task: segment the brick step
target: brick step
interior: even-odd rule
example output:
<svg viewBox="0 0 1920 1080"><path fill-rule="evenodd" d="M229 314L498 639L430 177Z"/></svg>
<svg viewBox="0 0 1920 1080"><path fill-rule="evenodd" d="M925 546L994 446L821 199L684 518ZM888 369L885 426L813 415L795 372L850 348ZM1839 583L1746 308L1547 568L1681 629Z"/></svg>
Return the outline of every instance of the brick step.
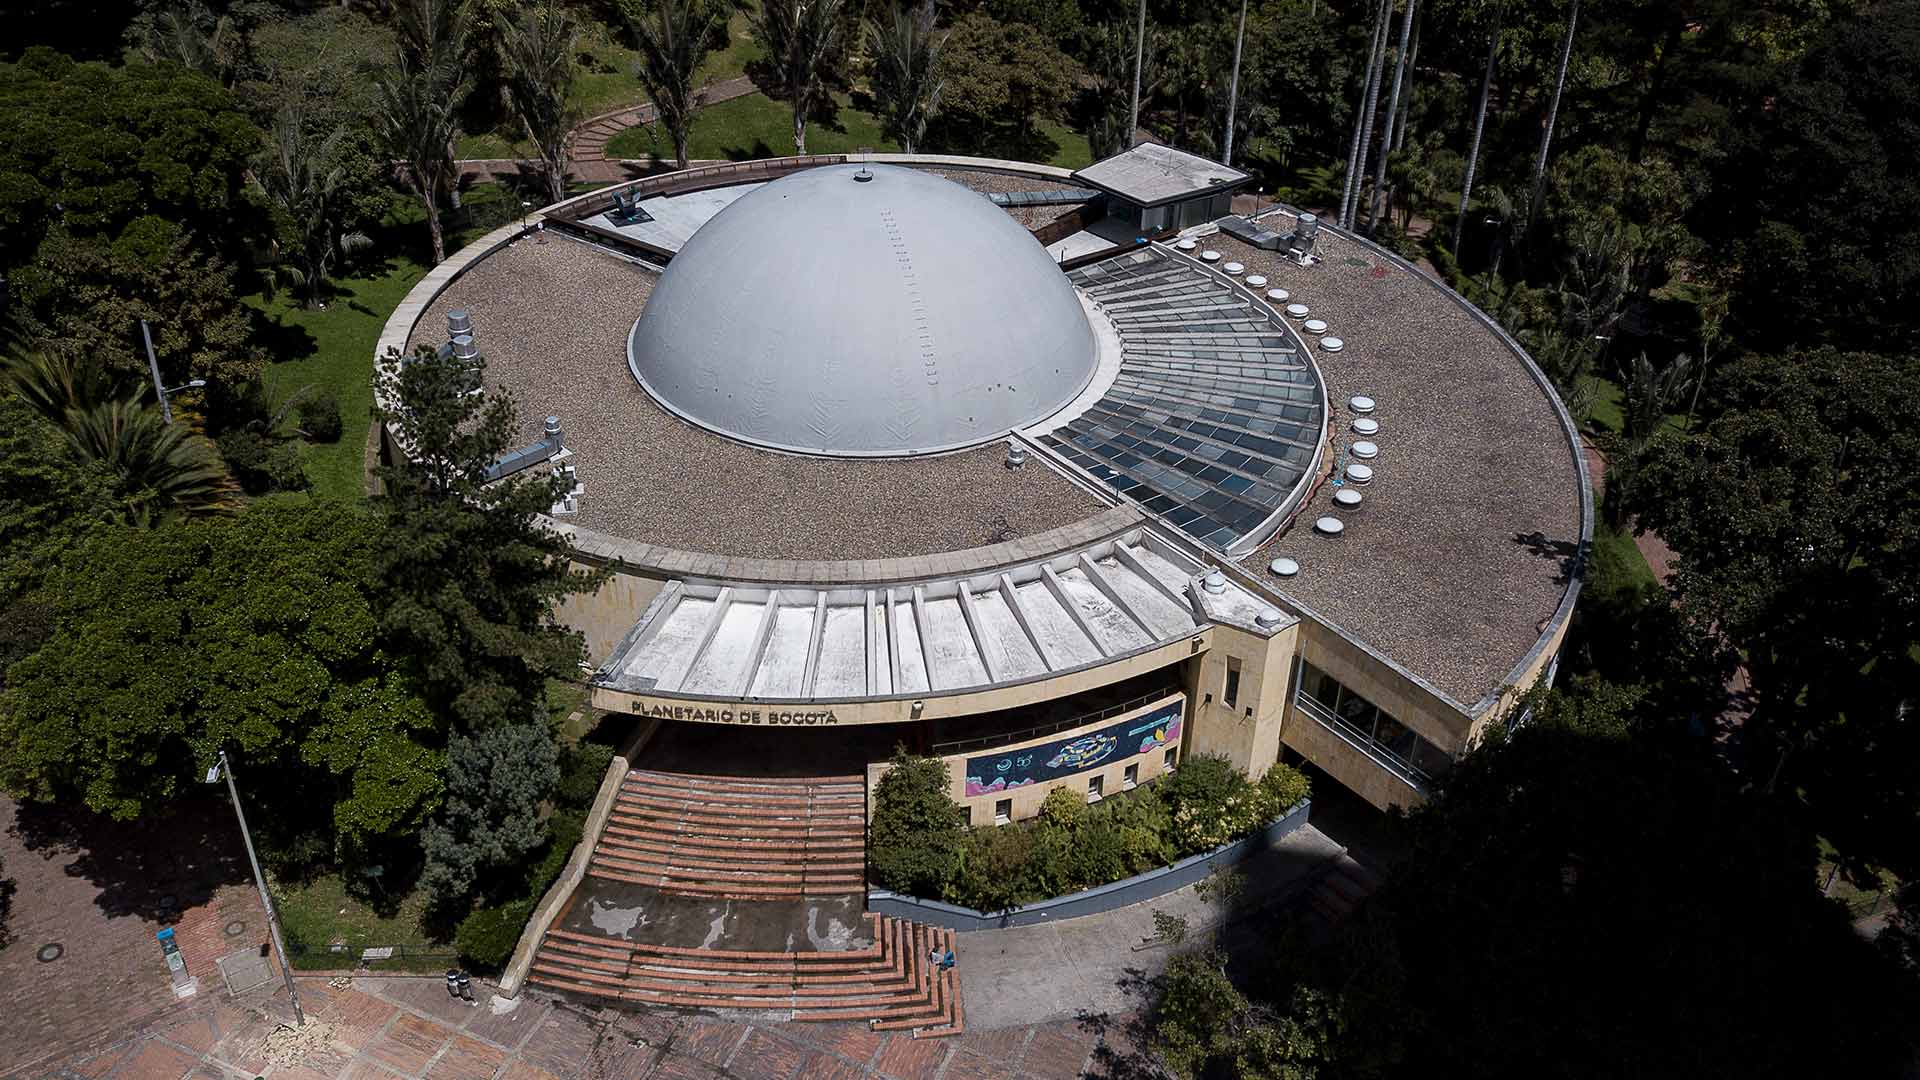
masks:
<svg viewBox="0 0 1920 1080"><path fill-rule="evenodd" d="M873 1021L871 1027L875 1030L910 1030L925 1026L943 1026L951 1022L951 1008L947 1001L956 987L952 978L953 971L936 971L925 958L932 948L950 949L953 945L952 931L932 928L918 928L924 931L919 941L921 949L915 959L929 977L929 995L924 1011Z"/></svg>
<svg viewBox="0 0 1920 1080"><path fill-rule="evenodd" d="M622 792L614 802L617 808L648 809L660 811L676 816L700 816L723 819L758 820L763 819L800 821L827 820L835 823L864 821L864 809L856 804L845 807L788 806L767 806L634 794Z"/></svg>
<svg viewBox="0 0 1920 1080"><path fill-rule="evenodd" d="M730 860L718 853L702 850L688 852L673 848L633 848L604 844L593 856L638 864L672 866L690 870L737 871L839 873L863 873L865 868L864 860L804 853L785 855L752 855Z"/></svg>
<svg viewBox="0 0 1920 1080"><path fill-rule="evenodd" d="M658 875L664 878L685 879L703 883L726 884L738 881L746 883L778 884L810 881L831 882L858 881L864 876L858 872L809 870L805 869L770 869L750 867L723 869L704 867L680 868L670 863L632 862L596 853L590 863L621 872Z"/></svg>
<svg viewBox="0 0 1920 1080"><path fill-rule="evenodd" d="M661 772L647 769L630 769L627 775L631 778L658 779L695 785L710 785L761 788L820 787L848 787L858 790L864 789L864 780L861 776L847 774L828 776L794 777L735 777L704 774Z"/></svg>
<svg viewBox="0 0 1920 1080"><path fill-rule="evenodd" d="M598 878L651 887L670 894L744 900L831 898L864 891L859 884L843 886L814 883L780 886L766 886L743 883L707 884L661 880L658 875L644 876L621 873L598 867L590 867L587 874Z"/></svg>
<svg viewBox="0 0 1920 1080"><path fill-rule="evenodd" d="M639 829L626 825L610 825L607 830L612 838L603 837L602 843L613 842L631 844L644 841L664 840L679 848L693 847L720 850L742 849L753 852L804 852L824 855L836 850L859 850L865 847L864 838L842 837L801 838L791 841L729 835L724 836L682 832L663 832L652 828Z"/></svg>
<svg viewBox="0 0 1920 1080"><path fill-rule="evenodd" d="M669 794L676 796L711 798L736 801L777 802L808 802L861 803L865 801L864 789L831 789L811 787L785 788L726 787L682 783L665 780L627 778L621 791Z"/></svg>
<svg viewBox="0 0 1920 1080"><path fill-rule="evenodd" d="M857 824L844 826L800 823L778 824L636 815L615 808L609 819L628 835L663 838L695 838L715 842L737 843L758 841L768 844L804 845L816 841L834 841L850 847L856 844L864 845L865 831Z"/></svg>
<svg viewBox="0 0 1920 1080"><path fill-rule="evenodd" d="M680 958L632 958L622 963L584 957L569 951L564 942L546 941L540 951L540 961L555 966L574 966L608 975L623 976L637 974L666 979L705 979L714 981L801 984L827 984L904 977L908 972L903 951L895 950L886 960L856 961L843 964L817 963L798 966L766 961L697 961Z"/></svg>
<svg viewBox="0 0 1920 1080"><path fill-rule="evenodd" d="M603 838L601 846L615 853L631 853L635 856L668 855L685 864L713 863L732 866L755 863L805 864L810 866L841 867L856 869L864 867L865 861L857 847L851 845L822 850L807 844L788 847L699 844L680 843L678 837L653 835L635 839L620 837Z"/></svg>

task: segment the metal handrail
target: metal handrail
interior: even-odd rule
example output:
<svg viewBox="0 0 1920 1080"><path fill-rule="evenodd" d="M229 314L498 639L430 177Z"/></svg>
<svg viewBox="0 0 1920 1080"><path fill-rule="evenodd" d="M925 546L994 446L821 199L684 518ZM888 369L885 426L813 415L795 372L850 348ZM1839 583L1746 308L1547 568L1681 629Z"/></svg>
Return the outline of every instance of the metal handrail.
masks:
<svg viewBox="0 0 1920 1080"><path fill-rule="evenodd" d="M1429 792L1433 779L1417 767L1385 751L1370 736L1349 723L1318 701L1296 689L1293 698L1295 708L1321 724L1407 785L1424 794Z"/></svg>
<svg viewBox="0 0 1920 1080"><path fill-rule="evenodd" d="M1115 716L1157 700L1172 697L1182 692L1178 686L1169 686L1115 705L1047 724L1038 725L1021 731L931 744L929 753L939 755L1005 744L1054 733Z"/></svg>

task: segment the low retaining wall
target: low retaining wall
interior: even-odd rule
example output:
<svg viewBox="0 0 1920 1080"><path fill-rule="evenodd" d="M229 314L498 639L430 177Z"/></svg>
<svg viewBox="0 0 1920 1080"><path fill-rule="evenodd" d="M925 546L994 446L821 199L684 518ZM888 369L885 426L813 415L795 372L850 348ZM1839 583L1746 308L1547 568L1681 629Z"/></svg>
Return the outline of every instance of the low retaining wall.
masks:
<svg viewBox="0 0 1920 1080"><path fill-rule="evenodd" d="M500 993L509 999L517 995L541 941L584 876L593 850L603 830L615 799L624 782L633 760L661 726L661 720L651 719L643 722L627 746L611 759L578 842L564 870L547 890L522 934L510 959L499 980Z"/></svg>
<svg viewBox="0 0 1920 1080"><path fill-rule="evenodd" d="M1160 897L1204 879L1216 868L1232 866L1279 844L1287 836L1308 822L1312 799L1304 799L1267 827L1238 841L1131 878L998 913L989 913L882 890L868 891L867 910L934 926L963 931L999 929L1037 924L1097 914Z"/></svg>

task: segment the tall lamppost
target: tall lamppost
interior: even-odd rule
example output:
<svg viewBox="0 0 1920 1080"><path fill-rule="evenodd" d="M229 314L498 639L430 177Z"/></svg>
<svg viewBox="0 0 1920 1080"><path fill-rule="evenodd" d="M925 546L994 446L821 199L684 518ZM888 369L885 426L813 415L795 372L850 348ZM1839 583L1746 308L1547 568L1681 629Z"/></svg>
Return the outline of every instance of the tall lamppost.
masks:
<svg viewBox="0 0 1920 1080"><path fill-rule="evenodd" d="M219 781L224 773L253 873L263 904L272 938L296 1020L296 1026L304 1026L304 1018L291 972L290 959L282 939L278 917L255 854L230 763L223 749L217 761L206 773L205 782L211 784Z"/></svg>
<svg viewBox="0 0 1920 1080"><path fill-rule="evenodd" d="M205 379L195 379L176 387L168 388L163 386L159 368L147 321L139 320L145 348L149 359L151 377L163 414L164 421L170 425L174 422L168 395L188 388L201 388L207 385ZM213 778L209 777L209 782L213 782Z"/></svg>

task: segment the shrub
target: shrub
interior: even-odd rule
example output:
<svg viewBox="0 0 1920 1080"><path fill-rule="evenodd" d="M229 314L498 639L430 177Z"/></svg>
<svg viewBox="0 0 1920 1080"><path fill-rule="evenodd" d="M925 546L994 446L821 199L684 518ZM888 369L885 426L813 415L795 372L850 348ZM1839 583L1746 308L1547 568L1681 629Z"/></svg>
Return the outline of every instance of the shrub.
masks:
<svg viewBox="0 0 1920 1080"><path fill-rule="evenodd" d="M874 880L884 888L918 896L935 897L943 895L958 866L961 848L966 838L961 811L948 796L949 776L940 759L910 756L903 747L896 750L887 773L881 777L874 793L868 857Z"/></svg>
<svg viewBox="0 0 1920 1080"><path fill-rule="evenodd" d="M235 429L220 435L216 444L220 454L245 492L256 495L278 490L296 491L305 489L309 483L298 444L277 441L250 429Z"/></svg>
<svg viewBox="0 0 1920 1080"><path fill-rule="evenodd" d="M1257 784L1258 804L1258 816L1263 823L1274 820L1310 794L1311 785L1307 776L1290 766L1276 763Z"/></svg>
<svg viewBox="0 0 1920 1080"><path fill-rule="evenodd" d="M592 804L615 753L615 747L604 743L583 742L562 751L561 762L561 777L554 791L553 800L560 806L584 809Z"/></svg>
<svg viewBox="0 0 1920 1080"><path fill-rule="evenodd" d="M455 938L460 955L476 970L494 972L502 969L511 957L535 905L534 900L523 899L496 906L477 909L462 920L457 928Z"/></svg>
<svg viewBox="0 0 1920 1080"><path fill-rule="evenodd" d="M299 426L306 438L314 442L327 443L337 442L342 436L344 424L338 399L329 391L319 391L304 399L298 405Z"/></svg>
<svg viewBox="0 0 1920 1080"><path fill-rule="evenodd" d="M955 874L952 890L947 894L954 902L985 912L1002 911L1041 897L1042 890L1035 888L1033 881L1038 830L1026 827L982 827L971 832Z"/></svg>
<svg viewBox="0 0 1920 1080"><path fill-rule="evenodd" d="M1075 826L1086 816L1086 800L1080 793L1071 787L1057 787L1048 793L1044 799L1039 814L1042 820L1068 828Z"/></svg>
<svg viewBox="0 0 1920 1080"><path fill-rule="evenodd" d="M548 820L549 843L542 857L530 867L527 880L529 899L537 902L562 872L584 833L585 819L582 813L572 810L560 810Z"/></svg>

